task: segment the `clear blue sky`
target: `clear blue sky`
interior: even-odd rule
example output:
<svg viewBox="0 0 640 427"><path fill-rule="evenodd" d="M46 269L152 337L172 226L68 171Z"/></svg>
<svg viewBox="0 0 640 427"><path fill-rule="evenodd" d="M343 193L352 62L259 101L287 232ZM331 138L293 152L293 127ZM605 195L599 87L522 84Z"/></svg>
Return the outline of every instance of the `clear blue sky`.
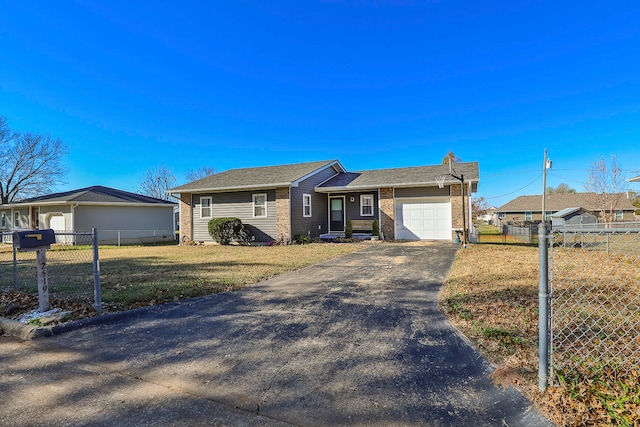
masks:
<svg viewBox="0 0 640 427"><path fill-rule="evenodd" d="M292 1L196 1L162 2L114 1L0 1L0 112L14 129L48 133L68 143L68 182L60 191L98 184L134 191L146 169L163 164L172 169L181 184L187 170L207 165L221 171L233 168L332 159L339 159L348 170L356 170L438 164L450 149L465 161L479 161L481 174L479 194L496 207L521 194L540 194L543 150L547 147L554 166L547 179L550 187L564 182L582 192L590 164L599 156L614 154L629 177L640 169L640 2L631 1Z"/></svg>

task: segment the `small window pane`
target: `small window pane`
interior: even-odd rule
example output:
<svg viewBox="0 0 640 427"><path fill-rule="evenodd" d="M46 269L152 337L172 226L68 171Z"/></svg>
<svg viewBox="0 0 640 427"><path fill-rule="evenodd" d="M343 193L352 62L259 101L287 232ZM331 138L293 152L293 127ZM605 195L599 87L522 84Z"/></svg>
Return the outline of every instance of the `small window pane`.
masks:
<svg viewBox="0 0 640 427"><path fill-rule="evenodd" d="M201 217L203 218L207 218L211 217L211 197L203 197L201 200Z"/></svg>
<svg viewBox="0 0 640 427"><path fill-rule="evenodd" d="M303 194L303 216L306 217L310 217L312 216L311 211L311 195L307 194Z"/></svg>
<svg viewBox="0 0 640 427"><path fill-rule="evenodd" d="M361 195L360 199L361 205L361 216L373 216L373 195Z"/></svg>
<svg viewBox="0 0 640 427"><path fill-rule="evenodd" d="M254 213L254 217L266 217L267 215L266 198L266 194L254 194L253 197Z"/></svg>

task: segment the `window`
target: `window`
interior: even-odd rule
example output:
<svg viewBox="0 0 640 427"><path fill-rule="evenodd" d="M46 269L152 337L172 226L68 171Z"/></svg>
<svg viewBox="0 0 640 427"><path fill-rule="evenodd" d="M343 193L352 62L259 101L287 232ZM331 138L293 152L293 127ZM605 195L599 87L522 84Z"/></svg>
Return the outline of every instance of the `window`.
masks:
<svg viewBox="0 0 640 427"><path fill-rule="evenodd" d="M0 216L0 227L5 228L6 228L6 214L3 212Z"/></svg>
<svg viewBox="0 0 640 427"><path fill-rule="evenodd" d="M267 194L252 194L253 204L253 217L267 217Z"/></svg>
<svg viewBox="0 0 640 427"><path fill-rule="evenodd" d="M506 218L506 213L502 212L500 212L499 214L498 212L498 217L499 219L503 219Z"/></svg>
<svg viewBox="0 0 640 427"><path fill-rule="evenodd" d="M545 213L545 221L550 220L551 218L551 214L552 216L553 212L547 211Z"/></svg>
<svg viewBox="0 0 640 427"><path fill-rule="evenodd" d="M616 211L614 215L614 219L615 221L619 221L623 220L624 216L623 211Z"/></svg>
<svg viewBox="0 0 640 427"><path fill-rule="evenodd" d="M311 202L311 195L309 194L303 194L303 217L311 217L312 215Z"/></svg>
<svg viewBox="0 0 640 427"><path fill-rule="evenodd" d="M211 205L211 197L202 197L201 199L200 214L201 218L209 218L212 216Z"/></svg>
<svg viewBox="0 0 640 427"><path fill-rule="evenodd" d="M14 212L14 226L18 228L20 227L20 216L19 212Z"/></svg>
<svg viewBox="0 0 640 427"><path fill-rule="evenodd" d="M361 195L360 198L360 212L361 216L373 216L373 195Z"/></svg>
<svg viewBox="0 0 640 427"><path fill-rule="evenodd" d="M532 219L532 212L525 212L525 220L527 221L531 221Z"/></svg>
<svg viewBox="0 0 640 427"><path fill-rule="evenodd" d="M34 211L34 219L35 229L39 229L40 228L39 219L39 208L35 208Z"/></svg>

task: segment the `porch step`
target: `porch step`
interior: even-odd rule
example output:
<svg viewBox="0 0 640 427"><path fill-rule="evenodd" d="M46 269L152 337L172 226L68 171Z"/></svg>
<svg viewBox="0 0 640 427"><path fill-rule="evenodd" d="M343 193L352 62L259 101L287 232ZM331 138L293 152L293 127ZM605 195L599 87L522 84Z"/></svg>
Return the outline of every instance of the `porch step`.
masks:
<svg viewBox="0 0 640 427"><path fill-rule="evenodd" d="M327 241L331 241L336 239L337 238L345 238L345 233L333 232L335 233L328 233L322 234L319 236L321 240ZM353 238L356 239L366 240L370 240L373 235L371 234L373 233L355 233L355 231L352 235Z"/></svg>

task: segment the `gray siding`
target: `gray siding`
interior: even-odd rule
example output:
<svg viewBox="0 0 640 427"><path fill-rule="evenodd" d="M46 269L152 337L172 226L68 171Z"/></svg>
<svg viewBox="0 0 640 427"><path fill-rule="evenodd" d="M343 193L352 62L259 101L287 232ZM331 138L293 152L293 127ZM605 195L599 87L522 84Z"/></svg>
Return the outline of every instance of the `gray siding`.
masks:
<svg viewBox="0 0 640 427"><path fill-rule="evenodd" d="M208 232L208 223L210 219L224 217L235 217L240 219L246 227L251 235L255 236L256 241L261 242L275 240L276 232L276 216L275 190L263 190L239 192L204 194L193 194L193 240L198 241L205 241L209 242L213 241ZM253 218L253 206L252 195L267 193L267 218ZM212 201L212 214L211 218L201 218L201 197L211 197Z"/></svg>
<svg viewBox="0 0 640 427"><path fill-rule="evenodd" d="M173 230L173 207L121 206L79 206L75 208L73 213L76 231L90 231L93 227L99 230L134 230L138 231L161 230L166 231Z"/></svg>
<svg viewBox="0 0 640 427"><path fill-rule="evenodd" d="M55 206L44 206L40 207L40 219L39 217L40 228L51 228L51 218L54 216L58 216L62 215L64 218L65 230L70 231L74 230L71 209L71 205L57 205Z"/></svg>
<svg viewBox="0 0 640 427"><path fill-rule="evenodd" d="M450 187L446 186L441 189L437 187L426 187L404 188L395 188L395 198L425 197L450 197Z"/></svg>
<svg viewBox="0 0 640 427"><path fill-rule="evenodd" d="M328 232L328 199L327 194L315 192L315 187L337 174L337 171L332 167L316 174L299 183L298 187L292 187L290 196L291 210L291 229L292 237L299 235L314 237L319 237L320 235ZM303 212L303 194L310 194L312 200L311 205L312 217L304 217Z"/></svg>
<svg viewBox="0 0 640 427"><path fill-rule="evenodd" d="M366 191L355 193L351 193L345 194L346 219L357 220L363 219L364 220L368 220L379 219L378 210L378 190L374 190L372 191ZM374 195L373 208L373 216L361 216L360 195ZM351 200L352 196L354 199L353 203Z"/></svg>

